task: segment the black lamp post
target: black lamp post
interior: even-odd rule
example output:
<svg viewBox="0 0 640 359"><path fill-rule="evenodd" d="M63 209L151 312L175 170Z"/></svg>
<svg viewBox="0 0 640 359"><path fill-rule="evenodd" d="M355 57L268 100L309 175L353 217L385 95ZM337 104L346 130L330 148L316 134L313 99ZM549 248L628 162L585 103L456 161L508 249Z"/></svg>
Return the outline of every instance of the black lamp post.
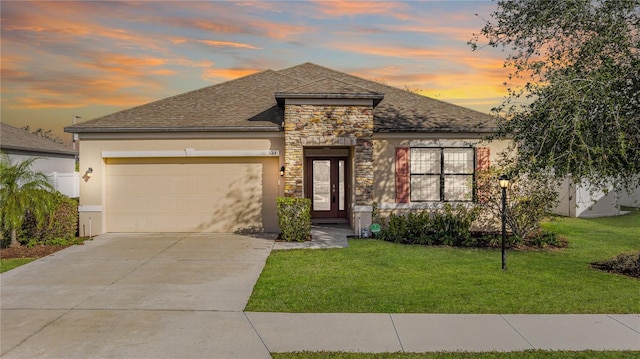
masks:
<svg viewBox="0 0 640 359"><path fill-rule="evenodd" d="M503 174L498 178L500 186L502 190L502 209L501 213L502 225L502 270L506 272L506 211L506 191L509 185L509 180L510 180L508 176Z"/></svg>

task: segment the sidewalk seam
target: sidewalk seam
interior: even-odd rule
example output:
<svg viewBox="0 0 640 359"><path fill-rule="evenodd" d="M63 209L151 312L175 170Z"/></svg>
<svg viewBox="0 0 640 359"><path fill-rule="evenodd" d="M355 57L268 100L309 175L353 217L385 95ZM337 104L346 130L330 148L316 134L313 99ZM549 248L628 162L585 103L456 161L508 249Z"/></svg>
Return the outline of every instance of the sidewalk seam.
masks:
<svg viewBox="0 0 640 359"><path fill-rule="evenodd" d="M247 313L243 311L242 312L242 313L251 326L265 348L269 354L271 353L268 347L250 319L247 315Z"/></svg>
<svg viewBox="0 0 640 359"><path fill-rule="evenodd" d="M405 352L402 341L399 335L397 328L393 319L393 315L390 313L388 314L395 332L402 352Z"/></svg>
<svg viewBox="0 0 640 359"><path fill-rule="evenodd" d="M611 316L612 315L607 314L606 316L618 323L622 325L639 334L640 334L640 332L637 330L629 326L624 323L619 321Z"/></svg>
<svg viewBox="0 0 640 359"><path fill-rule="evenodd" d="M499 315L515 332L533 349L537 349L526 337L505 318L503 314L499 314Z"/></svg>
<svg viewBox="0 0 640 359"><path fill-rule="evenodd" d="M29 335L22 340L17 344L1 355L5 356L20 346L32 337L33 337L41 332L46 328L50 326L54 323L60 320L60 319L68 314L74 310L73 308L68 310L67 310L59 316L56 318L45 324L38 330ZM44 309L47 310L57 310L55 309Z"/></svg>

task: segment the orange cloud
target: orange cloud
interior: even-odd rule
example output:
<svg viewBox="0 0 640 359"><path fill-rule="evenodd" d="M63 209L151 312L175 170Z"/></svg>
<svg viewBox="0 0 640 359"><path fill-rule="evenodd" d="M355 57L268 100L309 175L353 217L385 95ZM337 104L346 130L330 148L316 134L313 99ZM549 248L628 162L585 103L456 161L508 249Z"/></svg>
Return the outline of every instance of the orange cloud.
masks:
<svg viewBox="0 0 640 359"><path fill-rule="evenodd" d="M313 27L270 21L259 18L247 17L242 20L242 14L236 13L232 13L226 18L235 18L234 22L230 23L223 20L213 21L209 19L179 18L170 18L158 20L169 26L182 27L206 32L206 33L261 36L276 39L285 39L296 35L313 32ZM170 40L174 43L181 43L187 41L185 38L175 37Z"/></svg>
<svg viewBox="0 0 640 359"><path fill-rule="evenodd" d="M153 98L146 96L137 96L130 94L109 94L103 96L97 97L77 98L66 95L57 97L26 97L17 99L13 108L33 109L74 108L84 107L88 104L94 104L98 103L101 105L123 107L130 107L135 106L152 101Z"/></svg>
<svg viewBox="0 0 640 359"><path fill-rule="evenodd" d="M263 69L243 68L212 68L204 71L203 75L203 79L208 80L216 80L221 79L228 80L237 78L255 73L260 71Z"/></svg>
<svg viewBox="0 0 640 359"><path fill-rule="evenodd" d="M377 44L351 43L334 43L327 46L343 51L351 52L370 55L401 58L420 59L428 59L448 57L449 53L444 50L433 50L422 48L405 46L401 46Z"/></svg>
<svg viewBox="0 0 640 359"><path fill-rule="evenodd" d="M349 16L379 14L378 15L392 16L399 19L405 20L409 17L405 13L408 9L407 5L403 3L397 2L359 1L345 0L328 1L323 0L313 2L317 8L318 13L331 17Z"/></svg>
<svg viewBox="0 0 640 359"><path fill-rule="evenodd" d="M269 38L276 39L287 39L297 35L314 32L314 27L296 25L266 21L262 20L253 20L252 22L254 27L260 35L265 36Z"/></svg>
<svg viewBox="0 0 640 359"><path fill-rule="evenodd" d="M460 70L440 70L436 67L421 66L415 67L409 67L397 65L386 66L351 72L355 75L365 78L371 78L371 74L375 74L376 78L372 79L395 87L408 89L426 96L474 108L486 112L500 103L501 99L507 94L506 87L503 83L507 77L508 70L503 68L501 62L495 59L481 60L471 57L458 58L454 61L468 66L456 65Z"/></svg>
<svg viewBox="0 0 640 359"><path fill-rule="evenodd" d="M85 15L95 12L94 4L89 3L75 2L71 5L67 2L52 1L28 2L29 12L23 8L18 11L13 12L11 17L3 18L3 39L12 40L14 36L25 36L24 34L31 33L30 39L37 42L48 43L59 41L67 42L70 38L83 39L90 38L94 43L99 39L106 39L122 46L135 46L150 49L161 50L156 38L140 36L139 32L105 26L100 25L93 17Z"/></svg>
<svg viewBox="0 0 640 359"><path fill-rule="evenodd" d="M224 41L208 40L196 40L196 42L205 44L214 47L230 47L234 48L251 49L261 49L258 47L256 47L252 45L241 43Z"/></svg>

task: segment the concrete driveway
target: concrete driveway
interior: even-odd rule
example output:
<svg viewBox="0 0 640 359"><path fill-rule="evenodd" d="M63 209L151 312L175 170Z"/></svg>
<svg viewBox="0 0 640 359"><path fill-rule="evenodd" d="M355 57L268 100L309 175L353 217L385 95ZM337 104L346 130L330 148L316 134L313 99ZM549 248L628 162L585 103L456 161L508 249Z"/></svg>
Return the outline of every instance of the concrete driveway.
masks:
<svg viewBox="0 0 640 359"><path fill-rule="evenodd" d="M242 311L262 270L274 243L270 240L230 234L105 234L81 246L75 246L0 275L1 303L1 322L0 355L4 358L88 358L92 357L145 358L270 358L269 352Z"/></svg>

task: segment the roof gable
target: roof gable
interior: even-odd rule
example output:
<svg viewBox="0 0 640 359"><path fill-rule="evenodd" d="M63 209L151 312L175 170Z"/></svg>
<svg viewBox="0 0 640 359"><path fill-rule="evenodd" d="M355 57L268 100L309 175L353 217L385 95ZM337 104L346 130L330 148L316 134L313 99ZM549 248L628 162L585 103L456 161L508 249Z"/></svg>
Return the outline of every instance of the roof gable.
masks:
<svg viewBox="0 0 640 359"><path fill-rule="evenodd" d="M495 130L495 120L491 115L417 94L380 83L341 72L311 63L304 63L278 72L285 75L310 81L328 77L370 89L372 91L384 94L384 98L374 113L374 126L376 132L491 132Z"/></svg>

